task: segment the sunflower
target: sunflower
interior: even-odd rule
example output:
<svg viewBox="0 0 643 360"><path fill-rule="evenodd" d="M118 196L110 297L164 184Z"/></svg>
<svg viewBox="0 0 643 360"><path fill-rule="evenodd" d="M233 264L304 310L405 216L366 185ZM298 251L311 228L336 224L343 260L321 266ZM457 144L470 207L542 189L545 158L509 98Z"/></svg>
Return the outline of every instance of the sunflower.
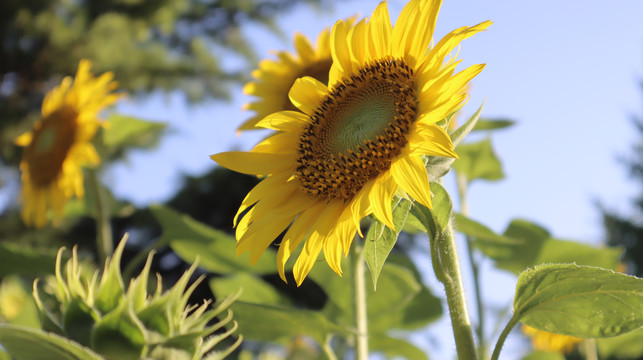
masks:
<svg viewBox="0 0 643 360"><path fill-rule="evenodd" d="M444 129L435 124L461 107L467 96L464 90L470 80L482 70L485 65L475 65L454 74L458 61L449 56L460 41L488 27L490 22L456 29L432 47L432 36L441 1L411 0L403 10L392 28L386 3L380 3L369 20L365 19L352 26L340 20L331 29L330 40L333 63L329 73L329 86L311 77L298 78L289 93L290 99L300 112L282 111L268 116L258 122L257 126L277 130L276 134L262 141L249 152L232 151L213 155L212 160L237 172L266 176L244 199L235 218L238 255L249 250L251 262L255 262L278 235L285 231L277 256L278 273L285 282L284 265L300 243L306 239L292 271L299 286L313 266L322 250L329 266L341 276L341 254L347 255L356 232L360 232L360 220L371 214L393 229L391 203L395 194L411 197L424 206L431 207L430 186L422 156L457 157L450 138Z"/></svg>
<svg viewBox="0 0 643 360"><path fill-rule="evenodd" d="M47 222L49 209L53 210L53 221L61 219L65 202L73 196L82 197L84 193L82 166L100 164L100 159L91 141L101 123L98 118L98 114L103 108L116 102L120 95L111 93L117 86L112 73L106 73L95 79L90 72L91 62L87 60L80 60L75 80L65 76L60 85L48 92L42 104L41 117L34 125L32 130L19 136L15 141L17 145L25 147L20 165L22 186L20 198L22 205L21 217L26 224L42 228Z"/></svg>
<svg viewBox="0 0 643 360"><path fill-rule="evenodd" d="M255 110L255 115L243 123L238 129L239 131L253 129L259 120L273 113L284 110L297 110L288 97L288 92L297 78L305 76L310 76L327 85L329 72L332 62L329 37L331 31L327 28L320 32L314 47L309 39L302 34L296 33L294 37L295 55L285 51L276 52L277 60L265 59L259 63L259 68L255 70L251 74L255 80L246 84L243 89L245 94L257 96L258 100L244 105L244 110Z"/></svg>
<svg viewBox="0 0 643 360"><path fill-rule="evenodd" d="M582 342L582 339L580 338L552 333L534 328L523 324L522 329L523 333L530 337L534 349L539 351L554 352L564 354L568 354L575 348L578 343Z"/></svg>

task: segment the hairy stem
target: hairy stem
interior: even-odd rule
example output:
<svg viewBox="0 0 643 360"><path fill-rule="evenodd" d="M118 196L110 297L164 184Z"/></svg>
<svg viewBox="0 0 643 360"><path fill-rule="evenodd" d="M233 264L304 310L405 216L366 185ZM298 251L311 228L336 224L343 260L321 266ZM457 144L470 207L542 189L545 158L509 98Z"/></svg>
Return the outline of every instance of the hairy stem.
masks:
<svg viewBox="0 0 643 360"><path fill-rule="evenodd" d="M91 168L88 172L88 181L95 200L95 214L97 234L96 241L97 251L100 264L104 263L107 258L112 255L114 249L113 245L112 228L111 228L109 204L102 186L98 177L97 171Z"/></svg>
<svg viewBox="0 0 643 360"><path fill-rule="evenodd" d="M441 267L444 269L444 275L445 279L444 283L455 340L459 360L476 360L477 356L476 347L474 342L472 329L467 309L465 296L456 248L455 239L452 227L452 220L449 225L440 238L438 247Z"/></svg>
<svg viewBox="0 0 643 360"><path fill-rule="evenodd" d="M359 240L354 242L355 246L352 252L353 278L354 284L353 288L354 294L354 306L356 334L356 360L368 360L368 330L367 315L365 269L365 261L363 256L364 248Z"/></svg>
<svg viewBox="0 0 643 360"><path fill-rule="evenodd" d="M476 333L479 342L478 355L480 359L486 359L487 346L484 334L484 309L481 291L479 271L478 264L473 255L472 240L469 236L466 236L466 248L468 260L471 266L473 278L475 294L476 306L478 317L478 322L476 328ZM460 205L460 210L461 214L468 217L469 215L469 211L467 199L467 193L468 185L466 177L461 174L457 174L457 183Z"/></svg>

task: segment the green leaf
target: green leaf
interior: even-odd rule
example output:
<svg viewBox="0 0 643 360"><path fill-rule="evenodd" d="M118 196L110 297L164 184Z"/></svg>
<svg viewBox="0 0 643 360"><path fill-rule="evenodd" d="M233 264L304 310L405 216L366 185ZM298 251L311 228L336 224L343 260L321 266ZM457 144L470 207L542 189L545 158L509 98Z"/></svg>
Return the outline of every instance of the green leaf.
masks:
<svg viewBox="0 0 643 360"><path fill-rule="evenodd" d="M619 336L607 338L597 339L597 343L598 353L600 354L600 358L621 359L639 359L643 354L643 329L639 329Z"/></svg>
<svg viewBox="0 0 643 360"><path fill-rule="evenodd" d="M118 308L101 318L96 324L91 335L91 347L99 353L109 360L136 360L141 358L147 350L146 346L145 329L143 325L136 317L129 306L126 302L122 302Z"/></svg>
<svg viewBox="0 0 643 360"><path fill-rule="evenodd" d="M63 337L31 328L16 326L0 325L0 343L14 358L22 360L47 360L51 359L68 360L101 360L104 359L89 349L78 344Z"/></svg>
<svg viewBox="0 0 643 360"><path fill-rule="evenodd" d="M387 358L397 358L399 357L410 360L428 360L427 356L423 351L407 341L385 335L380 334L370 336L369 345L372 351L382 352Z"/></svg>
<svg viewBox="0 0 643 360"><path fill-rule="evenodd" d="M0 278L11 274L22 275L32 277L53 273L52 272L55 266L56 252L47 250L41 250L19 244L7 243L0 243Z"/></svg>
<svg viewBox="0 0 643 360"><path fill-rule="evenodd" d="M314 339L320 344L324 343L326 335L340 333L346 334L346 330L331 322L323 315L317 311L305 310L289 307L282 307L247 303L238 301L231 306L233 310L235 318L239 325L239 333L243 334L246 339L262 341L276 341L281 339L299 335L307 335Z"/></svg>
<svg viewBox="0 0 643 360"><path fill-rule="evenodd" d="M446 175L451 169L452 165L456 159L448 157L424 156L423 159L424 159L425 167L427 170L428 178L430 182L436 182Z"/></svg>
<svg viewBox="0 0 643 360"><path fill-rule="evenodd" d="M522 358L522 360L564 360L566 359L565 355L555 352L535 351Z"/></svg>
<svg viewBox="0 0 643 360"><path fill-rule="evenodd" d="M469 182L478 179L483 179L491 181L502 179L504 176L501 164L492 147L490 139L486 139L479 142L472 143L460 144L455 150L459 157L453 164L454 169L459 173L465 176Z"/></svg>
<svg viewBox="0 0 643 360"><path fill-rule="evenodd" d="M504 244L508 245L517 244L522 244L522 242L497 234L493 231L484 225L457 212L454 217L455 230L477 240L484 245L485 244Z"/></svg>
<svg viewBox="0 0 643 360"><path fill-rule="evenodd" d="M452 203L450 197L444 187L438 183L430 183L431 188L431 192L433 196L432 201L433 208L429 209L415 202L410 212L419 222L423 224L425 231L427 231L430 236L435 236L445 230L449 225L452 214Z"/></svg>
<svg viewBox="0 0 643 360"><path fill-rule="evenodd" d="M460 215L456 215L456 222L458 230L474 238L474 245L486 255L494 260L496 267L513 272L517 274L529 267L545 263L576 263L580 265L596 266L611 269L616 268L623 250L619 248L598 248L582 243L551 238L549 232L542 227L525 220L517 219L512 221L503 235L498 235L478 222Z"/></svg>
<svg viewBox="0 0 643 360"><path fill-rule="evenodd" d="M150 148L156 145L167 125L165 123L153 122L126 115L116 114L111 114L107 120L107 125L103 130L103 143L107 148L111 154L119 153L130 147L146 148Z"/></svg>
<svg viewBox="0 0 643 360"><path fill-rule="evenodd" d="M238 300L245 302L270 305L290 305L290 299L278 291L271 285L260 278L248 273L239 273L228 276L212 278L209 282L210 287L217 298L243 290Z"/></svg>
<svg viewBox="0 0 643 360"><path fill-rule="evenodd" d="M643 327L643 279L596 267L582 266L571 264L558 264L554 265L541 265L521 273L518 279L514 301L514 319L518 319L528 325L538 329L560 334L585 338L606 337L619 335Z"/></svg>
<svg viewBox="0 0 643 360"><path fill-rule="evenodd" d="M405 224L412 206L412 202L403 198L397 197L393 200L392 208L393 216L393 221L396 230L392 230L379 221L374 220L366 236L365 241L364 256L372 277L374 290L376 289L379 275L389 254L396 242L400 232Z"/></svg>
<svg viewBox="0 0 643 360"><path fill-rule="evenodd" d="M479 131L498 130L506 128L514 125L515 121L507 119L479 119L472 131Z"/></svg>
<svg viewBox="0 0 643 360"><path fill-rule="evenodd" d="M236 242L233 236L210 227L193 219L187 215L181 214L169 208L161 206L154 206L149 208L163 229L163 234L159 242L168 243L177 254L188 263L193 263L198 255L200 267L218 274L233 274L239 272L248 272L256 274L267 274L276 272L276 254L268 248L254 267L250 264L248 252L236 257Z"/></svg>
<svg viewBox="0 0 643 360"><path fill-rule="evenodd" d="M120 269L122 255L127 239L127 233L120 242L113 254L105 264L105 269L102 275L95 297L95 308L97 309L103 314L107 313L117 308L120 304L124 302L125 287Z"/></svg>
<svg viewBox="0 0 643 360"><path fill-rule="evenodd" d="M456 146L467 136L469 132L473 130L475 126L479 119L482 110L484 105L484 102L478 109L464 124L454 131L451 135L452 141L454 146Z"/></svg>

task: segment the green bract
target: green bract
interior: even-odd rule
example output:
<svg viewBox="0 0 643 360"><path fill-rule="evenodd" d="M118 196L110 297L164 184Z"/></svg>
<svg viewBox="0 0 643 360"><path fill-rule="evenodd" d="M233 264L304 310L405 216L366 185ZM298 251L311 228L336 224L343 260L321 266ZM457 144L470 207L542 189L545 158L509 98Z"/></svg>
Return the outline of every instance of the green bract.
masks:
<svg viewBox="0 0 643 360"><path fill-rule="evenodd" d="M188 287L188 282L196 268L196 263L189 268L170 290L162 292L161 280L158 275L155 293L148 294L148 280L153 254L151 252L139 277L132 279L126 289L120 270L121 257L126 241L126 236L118 246L111 259L107 258L102 276L97 271L92 274L81 266L75 248L63 271L61 263L63 248L58 253L56 264L56 276L42 286L35 282L33 295L39 310L43 330L63 336L91 349L107 359L202 359L207 352L206 359L222 359L240 344L241 338L223 350L210 352L213 347L231 335L237 328L236 321L229 330L212 335L216 331L222 328L232 320L232 313L229 309L220 321L211 321L224 311L237 298L238 294L227 297L213 309L208 310L209 302L192 306L188 305L188 300L202 277Z"/></svg>

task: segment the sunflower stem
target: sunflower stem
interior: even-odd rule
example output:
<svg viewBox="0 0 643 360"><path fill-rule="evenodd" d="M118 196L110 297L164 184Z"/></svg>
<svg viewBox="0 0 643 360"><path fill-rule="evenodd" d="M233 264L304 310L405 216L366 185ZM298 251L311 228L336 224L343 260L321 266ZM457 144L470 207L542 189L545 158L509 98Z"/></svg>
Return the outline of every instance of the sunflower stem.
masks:
<svg viewBox="0 0 643 360"><path fill-rule="evenodd" d="M479 271L478 264L473 256L472 239L468 236L466 236L466 248L469 264L470 262L473 278L477 313L478 317L478 322L475 330L479 342L478 353L479 359L485 359L487 356L487 345L484 333L484 309L481 291ZM469 216L469 209L466 196L468 187L466 176L458 173L456 176L458 192L460 204L460 211L462 215Z"/></svg>
<svg viewBox="0 0 643 360"><path fill-rule="evenodd" d="M518 323L519 319L518 317L513 316L503 330L499 337L498 341L497 341L492 355L491 360L498 360L499 358L500 352L502 348L507 337L515 325Z"/></svg>
<svg viewBox="0 0 643 360"><path fill-rule="evenodd" d="M333 336L329 334L326 337L323 347L323 350L329 360L337 360L337 356L335 354L331 345L332 338Z"/></svg>
<svg viewBox="0 0 643 360"><path fill-rule="evenodd" d="M449 225L440 240L441 244L438 245L441 266L444 270L444 283L448 306L454 334L458 356L459 360L477 360L477 352L473 337L473 333L468 313L456 247L452 221L450 220Z"/></svg>
<svg viewBox="0 0 643 360"><path fill-rule="evenodd" d="M363 256L364 248L360 241L355 241L355 249L351 253L351 258L353 267L354 295L354 305L356 336L356 360L368 360L368 331L367 314L365 270L365 261Z"/></svg>
<svg viewBox="0 0 643 360"><path fill-rule="evenodd" d="M596 340L592 338L593 339L586 339L583 341L585 350L586 358L586 360L598 360L598 358Z"/></svg>
<svg viewBox="0 0 643 360"><path fill-rule="evenodd" d="M96 242L99 264L103 264L109 255L110 257L113 252L113 242L109 205L106 198L104 190L98 177L97 171L93 169L88 169L88 176L89 184L95 200L95 214L97 234Z"/></svg>

